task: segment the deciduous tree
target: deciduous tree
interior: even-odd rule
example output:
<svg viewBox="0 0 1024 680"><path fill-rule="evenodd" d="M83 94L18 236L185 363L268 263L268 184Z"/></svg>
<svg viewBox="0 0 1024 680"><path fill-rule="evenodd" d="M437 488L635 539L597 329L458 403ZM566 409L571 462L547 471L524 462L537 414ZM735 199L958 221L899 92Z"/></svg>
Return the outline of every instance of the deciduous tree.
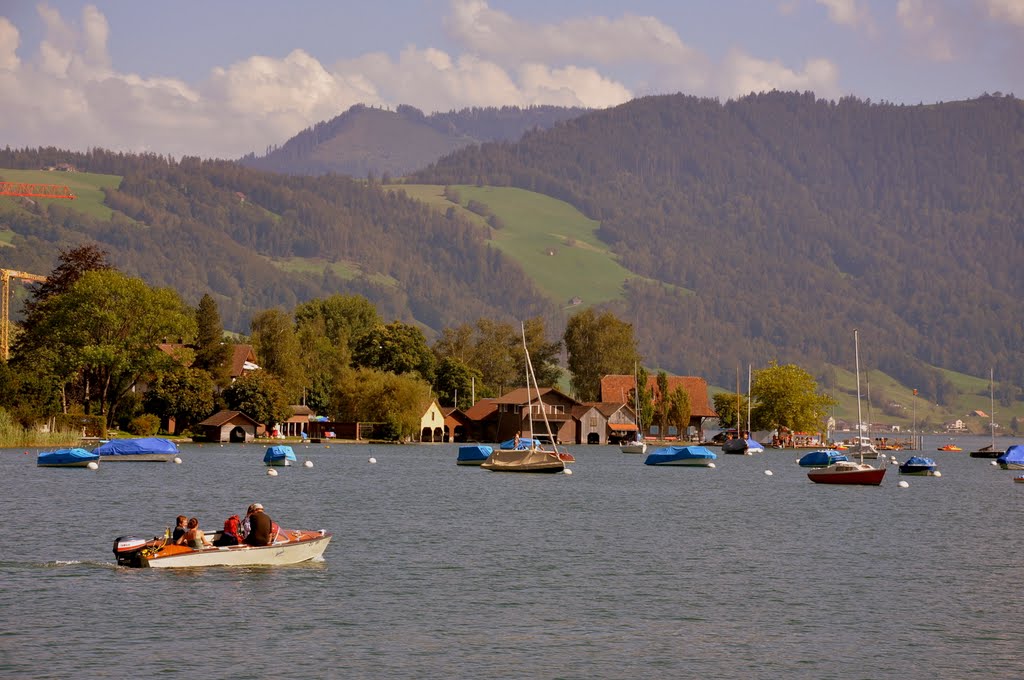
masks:
<svg viewBox="0 0 1024 680"><path fill-rule="evenodd" d="M587 309L570 318L564 334L564 341L568 359L568 368L571 375L571 385L578 399L582 401L596 401L600 399L600 380L606 374L630 374L639 360L632 325L621 321L610 312L597 313L592 309Z"/></svg>
<svg viewBox="0 0 1024 680"><path fill-rule="evenodd" d="M815 431L822 427L829 408L834 402L831 397L818 392L818 386L812 375L794 364L780 365L773 360L767 368L755 370L753 374L752 395L757 405L752 409L752 429L775 429L786 427L793 431Z"/></svg>

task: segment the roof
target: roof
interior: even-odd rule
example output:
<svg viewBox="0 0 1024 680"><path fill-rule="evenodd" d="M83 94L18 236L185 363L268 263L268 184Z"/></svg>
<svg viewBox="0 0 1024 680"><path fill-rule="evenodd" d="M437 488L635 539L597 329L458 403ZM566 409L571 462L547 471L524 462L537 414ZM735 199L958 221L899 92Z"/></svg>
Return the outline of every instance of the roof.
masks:
<svg viewBox="0 0 1024 680"><path fill-rule="evenodd" d="M688 394L691 412L691 417L718 417L708 399L707 383L705 379L691 376L667 376L669 393L673 391L678 387L682 387ZM628 398L629 392L635 388L637 379L632 375L606 375L601 380L601 393L602 401L608 401L617 400L624 401ZM659 396L657 382L657 376L648 376L648 385L656 402Z"/></svg>
<svg viewBox="0 0 1024 680"><path fill-rule="evenodd" d="M464 412L466 416L472 420L480 420L485 418L497 410L497 403L495 399L491 398L482 398Z"/></svg>
<svg viewBox="0 0 1024 680"><path fill-rule="evenodd" d="M560 397L565 401L575 404L581 403L571 397L554 388L549 387L536 390L532 390L525 387L521 387L510 391L499 397L494 400L496 403L503 404L524 405L532 402L536 400L536 393L540 394L541 402L550 403L550 401L543 398L548 395L556 395Z"/></svg>
<svg viewBox="0 0 1024 680"><path fill-rule="evenodd" d="M252 345L246 344L233 344L230 360L230 377L235 378L239 377L247 370L255 370L259 368L256 363L256 357ZM157 347L184 365L182 357L182 350L190 350L189 346L179 343L161 343Z"/></svg>
<svg viewBox="0 0 1024 680"><path fill-rule="evenodd" d="M241 417L249 421L255 425L260 425L257 421L240 411L222 410L203 421L197 424L200 426L208 426L219 427L230 422L237 417Z"/></svg>

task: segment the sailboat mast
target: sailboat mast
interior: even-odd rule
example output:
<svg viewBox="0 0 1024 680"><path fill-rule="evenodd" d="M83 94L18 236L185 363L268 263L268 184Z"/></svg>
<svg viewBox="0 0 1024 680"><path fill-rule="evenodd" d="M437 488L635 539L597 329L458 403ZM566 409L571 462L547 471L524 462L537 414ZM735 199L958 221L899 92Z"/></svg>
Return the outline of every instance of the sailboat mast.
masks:
<svg viewBox="0 0 1024 680"><path fill-rule="evenodd" d="M531 440L536 441L532 420L532 413L533 409L531 393L530 373L531 375L529 354L527 348L524 323L521 323L522 338L524 350L524 355L525 359L524 366L526 376L527 388L527 394L528 420L530 432L529 436Z"/></svg>
<svg viewBox="0 0 1024 680"><path fill-rule="evenodd" d="M858 420L857 424L858 438L858 448L860 453L861 463L863 463L863 423L861 409L861 395L860 386L859 363L859 341L857 328L855 330L855 363L857 391L857 406Z"/></svg>
<svg viewBox="0 0 1024 680"><path fill-rule="evenodd" d="M748 401L747 418L747 429L748 433L752 430L751 423L751 401L752 379L752 365L748 363L748 392L747 397Z"/></svg>
<svg viewBox="0 0 1024 680"><path fill-rule="evenodd" d="M995 451L994 434L995 425L994 420L994 369L990 366L990 426L991 446L991 450Z"/></svg>

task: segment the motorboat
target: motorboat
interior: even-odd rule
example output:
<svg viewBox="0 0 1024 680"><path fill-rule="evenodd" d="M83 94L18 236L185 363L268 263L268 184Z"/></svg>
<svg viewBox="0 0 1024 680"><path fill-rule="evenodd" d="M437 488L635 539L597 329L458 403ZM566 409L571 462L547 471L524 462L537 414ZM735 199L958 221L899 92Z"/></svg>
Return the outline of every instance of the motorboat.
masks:
<svg viewBox="0 0 1024 680"><path fill-rule="evenodd" d="M461 465L480 466L492 454L494 449L490 446L484 445L461 445L458 450L456 464Z"/></svg>
<svg viewBox="0 0 1024 680"><path fill-rule="evenodd" d="M47 452L39 452L37 459L37 466L42 467L88 467L89 463L98 463L100 455L82 448L68 448Z"/></svg>
<svg viewBox="0 0 1024 680"><path fill-rule="evenodd" d="M812 451L804 455L797 461L801 467L818 468L826 467L840 461L849 461L848 457L840 451L827 449Z"/></svg>
<svg viewBox="0 0 1024 680"><path fill-rule="evenodd" d="M526 449L500 449L490 454L486 460L479 465L483 469L494 471L544 473L556 473L565 471L565 462L559 456L557 452L538 448L530 448Z"/></svg>
<svg viewBox="0 0 1024 680"><path fill-rule="evenodd" d="M1024 469L1024 445L1012 445L1002 455L997 458L998 465L1003 469Z"/></svg>
<svg viewBox="0 0 1024 680"><path fill-rule="evenodd" d="M717 458L717 455L704 446L669 446L656 449L650 453L644 461L645 465L695 466L706 467L714 467L714 462Z"/></svg>
<svg viewBox="0 0 1024 680"><path fill-rule="evenodd" d="M99 454L101 461L168 462L172 461L179 455L179 449L175 443L167 439L150 437L150 438L113 439L95 448L93 452Z"/></svg>
<svg viewBox="0 0 1024 680"><path fill-rule="evenodd" d="M906 475L933 476L937 470L937 465L934 459L926 457L912 456L903 463L899 465L899 473Z"/></svg>
<svg viewBox="0 0 1024 680"><path fill-rule="evenodd" d="M938 451L948 451L957 452L962 451L962 448L953 444L948 444L937 448Z"/></svg>
<svg viewBox="0 0 1024 680"><path fill-rule="evenodd" d="M997 459L1005 452L1001 449L995 448L995 446L991 444L970 452L969 456L973 458L992 459Z"/></svg>
<svg viewBox="0 0 1024 680"><path fill-rule="evenodd" d="M647 444L638 431L633 439L625 440L619 444L620 452L628 454L644 454L647 450Z"/></svg>
<svg viewBox="0 0 1024 680"><path fill-rule="evenodd" d="M728 454L751 455L764 452L764 448L758 441L748 438L737 438L725 440L722 445L722 450L723 454Z"/></svg>
<svg viewBox="0 0 1024 680"><path fill-rule="evenodd" d="M266 465L275 467L284 466L291 466L297 462L296 455L291 446L285 445L275 445L270 447L266 450L263 461Z"/></svg>
<svg viewBox="0 0 1024 680"><path fill-rule="evenodd" d="M843 459L825 467L813 469L808 472L808 477L812 482L823 484L872 485L880 485L886 471L886 467L874 467L868 464Z"/></svg>
<svg viewBox="0 0 1024 680"><path fill-rule="evenodd" d="M167 535L149 540L127 536L116 538L112 548L118 565L136 568L175 568L221 566L271 566L295 564L321 558L333 535L322 530L289 530L281 529L271 545L263 546L235 545L231 546L208 546L198 549L171 543ZM220 532L213 533L213 543L217 542Z"/></svg>

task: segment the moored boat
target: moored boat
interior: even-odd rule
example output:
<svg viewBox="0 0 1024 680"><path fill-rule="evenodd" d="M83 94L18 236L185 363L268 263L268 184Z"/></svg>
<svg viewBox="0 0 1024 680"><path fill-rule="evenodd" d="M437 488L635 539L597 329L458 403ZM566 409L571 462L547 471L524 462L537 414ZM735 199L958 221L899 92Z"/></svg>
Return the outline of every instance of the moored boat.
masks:
<svg viewBox="0 0 1024 680"><path fill-rule="evenodd" d="M94 449L94 453L99 454L101 461L168 462L173 460L179 453L179 449L175 443L165 438L146 438L114 439L102 444Z"/></svg>
<svg viewBox="0 0 1024 680"><path fill-rule="evenodd" d="M644 461L645 465L694 466L713 467L717 455L704 446L670 446L656 449L650 453Z"/></svg>
<svg viewBox="0 0 1024 680"><path fill-rule="evenodd" d="M1004 452L1003 450L996 448L990 444L970 452L969 456L973 458L996 459L1000 457Z"/></svg>
<svg viewBox="0 0 1024 680"><path fill-rule="evenodd" d="M937 472L937 465L934 459L926 457L912 456L903 463L899 465L899 473L907 475L932 476Z"/></svg>
<svg viewBox="0 0 1024 680"><path fill-rule="evenodd" d="M948 444L937 448L938 451L946 451L957 452L962 451L962 448L954 444Z"/></svg>
<svg viewBox="0 0 1024 680"><path fill-rule="evenodd" d="M845 454L836 450L823 449L810 452L801 457L797 463L802 467L819 468L828 466L839 461L845 461L849 460Z"/></svg>
<svg viewBox="0 0 1024 680"><path fill-rule="evenodd" d="M751 455L764 452L763 446L758 442L749 437L745 438L733 439L727 439L722 445L723 454Z"/></svg>
<svg viewBox="0 0 1024 680"><path fill-rule="evenodd" d="M465 465L480 466L492 454L494 450L491 446L483 445L461 445L458 450L456 464L461 465Z"/></svg>
<svg viewBox="0 0 1024 680"><path fill-rule="evenodd" d="M68 448L54 451L38 453L37 462L37 466L42 467L88 467L89 463L98 463L100 455L81 448Z"/></svg>
<svg viewBox="0 0 1024 680"><path fill-rule="evenodd" d="M886 471L885 467L874 467L869 464L846 460L836 462L826 467L814 469L808 472L808 477L812 482L823 484L870 485L879 485L883 479Z"/></svg>
<svg viewBox="0 0 1024 680"><path fill-rule="evenodd" d="M565 462L558 456L557 452L545 450L538 448L508 450L502 449L493 452L485 461L480 464L481 468L492 471L543 473L556 473L565 471Z"/></svg>
<svg viewBox="0 0 1024 680"><path fill-rule="evenodd" d="M291 446L285 445L276 445L267 448L262 462L269 466L290 466L297 462L296 456Z"/></svg>
<svg viewBox="0 0 1024 680"><path fill-rule="evenodd" d="M208 546L198 549L171 543L165 536L148 540L127 536L114 539L113 550L118 565L137 568L172 568L218 566L270 566L295 564L321 558L332 536L323 530L280 530L274 542L266 546L237 545L233 546ZM214 543L220 531L214 534Z"/></svg>
<svg viewBox="0 0 1024 680"><path fill-rule="evenodd" d="M997 458L998 465L1003 469L1024 469L1024 445L1012 445L1004 453Z"/></svg>

